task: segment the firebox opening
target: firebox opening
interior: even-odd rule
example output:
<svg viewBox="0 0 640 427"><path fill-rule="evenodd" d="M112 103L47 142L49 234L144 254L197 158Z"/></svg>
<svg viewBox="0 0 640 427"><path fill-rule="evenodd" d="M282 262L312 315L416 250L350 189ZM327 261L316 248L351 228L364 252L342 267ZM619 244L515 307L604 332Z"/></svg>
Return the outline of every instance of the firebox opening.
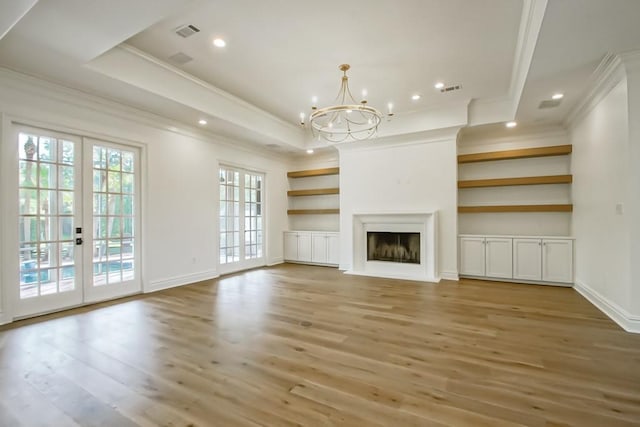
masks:
<svg viewBox="0 0 640 427"><path fill-rule="evenodd" d="M420 233L406 232L367 232L367 261L384 261L400 263L405 263L420 264Z"/></svg>

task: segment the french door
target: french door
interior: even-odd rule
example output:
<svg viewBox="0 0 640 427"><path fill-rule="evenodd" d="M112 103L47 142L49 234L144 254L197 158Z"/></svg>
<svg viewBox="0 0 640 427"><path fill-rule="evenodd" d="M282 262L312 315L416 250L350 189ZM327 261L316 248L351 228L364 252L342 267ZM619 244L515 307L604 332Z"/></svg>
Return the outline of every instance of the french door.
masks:
<svg viewBox="0 0 640 427"><path fill-rule="evenodd" d="M258 173L246 171L236 168L221 166L219 172L219 258L220 272L223 274L231 272L265 265L264 250L264 226L263 222L264 202L264 176Z"/></svg>
<svg viewBox="0 0 640 427"><path fill-rule="evenodd" d="M46 130L16 126L15 138L17 151L17 186L18 190L16 275L14 295L16 300L14 317L23 317L134 293L140 290L139 239L139 180L138 149Z"/></svg>

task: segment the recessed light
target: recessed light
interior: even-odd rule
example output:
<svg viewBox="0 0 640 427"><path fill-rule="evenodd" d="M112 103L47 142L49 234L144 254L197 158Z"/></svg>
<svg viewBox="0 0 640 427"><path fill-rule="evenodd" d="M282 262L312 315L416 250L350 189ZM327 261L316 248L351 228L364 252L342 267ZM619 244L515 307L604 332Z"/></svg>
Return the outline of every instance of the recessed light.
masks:
<svg viewBox="0 0 640 427"><path fill-rule="evenodd" d="M564 94L562 93L555 93L552 97L553 100L559 100L563 98L564 96Z"/></svg>
<svg viewBox="0 0 640 427"><path fill-rule="evenodd" d="M307 154L313 154L314 152L314 150L312 149L308 149L306 150Z"/></svg>
<svg viewBox="0 0 640 427"><path fill-rule="evenodd" d="M517 126L517 122L513 121L512 121L505 123L505 126L509 128L513 128Z"/></svg>
<svg viewBox="0 0 640 427"><path fill-rule="evenodd" d="M434 86L436 89L440 89L444 88L445 84L441 82L437 82Z"/></svg>
<svg viewBox="0 0 640 427"><path fill-rule="evenodd" d="M226 41L220 38L217 38L213 40L213 44L217 47L219 47L221 48L226 46Z"/></svg>
<svg viewBox="0 0 640 427"><path fill-rule="evenodd" d="M417 94L413 94L411 98L415 101L415 100L419 100L421 97L421 95Z"/></svg>
<svg viewBox="0 0 640 427"><path fill-rule="evenodd" d="M201 125L206 125L207 123L208 122L204 119L201 119L197 122Z"/></svg>

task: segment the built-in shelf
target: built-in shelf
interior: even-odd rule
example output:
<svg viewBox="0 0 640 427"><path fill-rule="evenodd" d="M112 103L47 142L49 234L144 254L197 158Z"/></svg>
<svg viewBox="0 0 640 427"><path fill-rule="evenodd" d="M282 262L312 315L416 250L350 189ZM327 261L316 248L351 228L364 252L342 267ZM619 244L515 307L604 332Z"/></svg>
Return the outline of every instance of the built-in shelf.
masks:
<svg viewBox="0 0 640 427"><path fill-rule="evenodd" d="M573 204L537 204L535 205L501 205L479 206L458 206L458 213L491 213L514 212L573 212Z"/></svg>
<svg viewBox="0 0 640 427"><path fill-rule="evenodd" d="M537 157L557 156L571 154L572 150L572 145L562 145L560 146L556 146L511 150L461 155L458 156L458 163L468 163L490 161L500 160L519 159Z"/></svg>
<svg viewBox="0 0 640 427"><path fill-rule="evenodd" d="M288 172L286 177L293 178L300 178L317 176L334 175L339 174L339 167L335 167L331 168L327 168L308 170L296 171Z"/></svg>
<svg viewBox="0 0 640 427"><path fill-rule="evenodd" d="M339 188L325 188L321 189L317 189L295 190L288 190L287 195L292 197L303 196L326 195L339 194Z"/></svg>
<svg viewBox="0 0 640 427"><path fill-rule="evenodd" d="M490 187L509 186L532 185L561 184L572 184L572 175L555 175L553 176L544 176L526 177L512 178L492 179L470 180L458 181L458 188L473 188Z"/></svg>
<svg viewBox="0 0 640 427"><path fill-rule="evenodd" d="M299 215L320 214L339 214L339 209L291 209L287 211L288 215Z"/></svg>
<svg viewBox="0 0 640 427"><path fill-rule="evenodd" d="M337 207L331 208L320 208L326 206L320 198L318 203L310 201L306 204L315 207L319 209L290 209L287 211L288 215L324 215L339 214L339 200L335 195L339 195L339 187L332 187L328 188L312 188L293 190L287 191L287 196L292 197L315 196L333 196L335 202L330 204ZM339 167L331 167L329 168L315 169L295 171L288 172L286 177L295 179L302 178L309 178L326 176L339 174ZM338 178L321 179L325 181L323 185L337 185ZM295 203L292 205L290 200L290 207L296 207ZM312 180L308 182L317 181L318 180Z"/></svg>

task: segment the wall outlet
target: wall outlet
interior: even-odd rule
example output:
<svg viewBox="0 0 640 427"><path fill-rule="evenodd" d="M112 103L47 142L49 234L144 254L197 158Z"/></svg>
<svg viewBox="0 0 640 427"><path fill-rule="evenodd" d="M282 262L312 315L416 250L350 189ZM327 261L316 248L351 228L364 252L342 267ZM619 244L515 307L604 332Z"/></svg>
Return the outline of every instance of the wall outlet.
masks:
<svg viewBox="0 0 640 427"><path fill-rule="evenodd" d="M617 215L622 215L624 212L624 207L623 203L617 203L615 206L615 211Z"/></svg>

